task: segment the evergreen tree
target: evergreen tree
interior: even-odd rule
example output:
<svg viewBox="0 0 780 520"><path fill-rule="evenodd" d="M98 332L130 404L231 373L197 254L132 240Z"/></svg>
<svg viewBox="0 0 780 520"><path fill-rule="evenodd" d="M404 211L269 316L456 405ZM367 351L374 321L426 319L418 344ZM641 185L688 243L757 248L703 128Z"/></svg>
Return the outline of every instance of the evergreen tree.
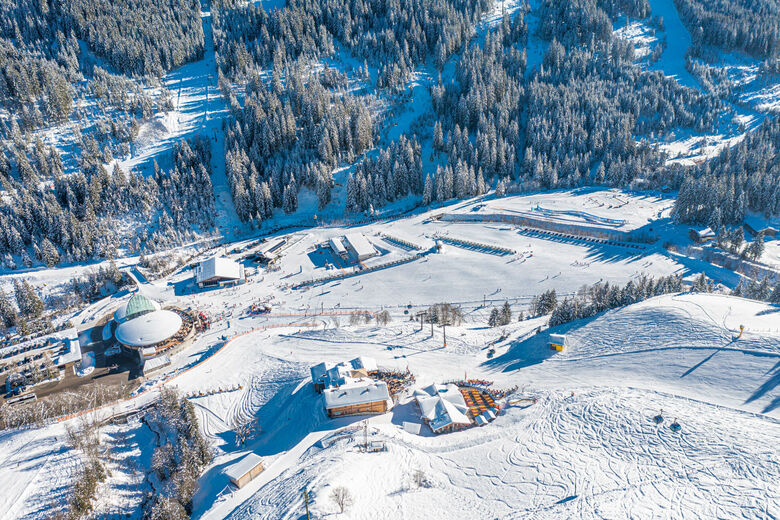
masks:
<svg viewBox="0 0 780 520"><path fill-rule="evenodd" d="M14 280L14 293L16 301L22 315L27 318L32 318L39 317L43 311L43 303L27 280L19 280L18 278Z"/></svg>
<svg viewBox="0 0 780 520"><path fill-rule="evenodd" d="M9 328L13 326L17 323L17 314L16 310L8 297L2 289L0 289L0 324L5 328Z"/></svg>

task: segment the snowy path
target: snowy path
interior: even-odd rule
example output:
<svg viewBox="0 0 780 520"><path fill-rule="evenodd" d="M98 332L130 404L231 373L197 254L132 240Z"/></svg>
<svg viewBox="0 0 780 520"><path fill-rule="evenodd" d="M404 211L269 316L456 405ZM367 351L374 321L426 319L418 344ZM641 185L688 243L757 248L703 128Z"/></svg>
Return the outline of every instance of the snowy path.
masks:
<svg viewBox="0 0 780 520"><path fill-rule="evenodd" d="M224 156L224 137L221 124L228 113L227 105L217 86L217 74L210 7L210 0L202 0L201 15L203 26L205 50L202 60L189 63L169 73L163 78L163 82L173 95L174 110L164 115L159 115L151 121L142 125L132 158L118 162L124 170L134 168L151 172L153 159L157 161L162 167L167 164L167 157L176 142L198 134L208 138L212 146L212 183L216 200L217 222L221 233L227 237L233 237L239 230L241 225L235 210L225 175Z"/></svg>
<svg viewBox="0 0 780 520"><path fill-rule="evenodd" d="M681 20L673 0L650 0L650 6L653 15L663 18L667 40L667 46L660 59L650 66L651 70L660 70L667 76L675 78L680 84L696 90L701 90L701 86L686 68L686 53L691 45L691 36Z"/></svg>

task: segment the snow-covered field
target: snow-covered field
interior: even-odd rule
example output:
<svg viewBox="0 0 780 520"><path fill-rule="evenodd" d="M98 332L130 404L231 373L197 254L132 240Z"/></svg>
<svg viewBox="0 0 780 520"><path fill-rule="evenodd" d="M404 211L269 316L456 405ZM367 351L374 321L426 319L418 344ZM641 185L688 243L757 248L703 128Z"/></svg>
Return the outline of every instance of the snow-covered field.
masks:
<svg viewBox="0 0 780 520"><path fill-rule="evenodd" d="M336 508L328 497L333 486L348 486L356 501L341 518L420 518L433 508L437 518L466 513L476 518L732 517L763 518L777 517L780 498L775 483L780 475L780 388L777 369L780 358L780 328L777 307L721 295L667 295L558 328L569 335L569 347L559 354L547 349L547 332L535 335L540 319L512 323L501 341L502 330L484 327L487 312L476 301L463 326L447 328L448 346L442 349L442 333L405 321L400 309L391 311L395 321L386 327L335 325L328 316L298 317L228 318L174 360L173 370L207 359L169 382L184 393L241 385L241 389L193 399L202 427L218 455L201 480L194 506L194 518L301 518L303 487L311 492L313 512L320 517L333 514ZM499 388L519 387L517 397L537 397L538 403L526 408L510 406L492 423L481 428L436 437L406 433L402 421L419 421L416 405L405 396L390 413L369 419L371 439L385 442L389 451L372 455L360 452L362 417L328 420L308 378L308 367L321 361L339 361L359 355L374 356L382 367L414 372L419 386L463 377L489 379ZM42 518L52 497L63 496L79 460L64 444L61 424L43 428L2 434L0 445L4 461L0 474L10 506L1 518ZM137 424L109 428L103 433L116 456L98 504L98 512L140 514L141 476L148 466L148 430ZM249 449L264 458L266 471L240 491L230 487L223 470ZM221 334L231 335L279 320L321 320L321 327L309 330L294 325L239 336L214 355ZM257 417L263 432L246 448L237 449L231 424L247 417ZM193 300L247 301L240 289L253 288L252 282L244 287L196 295ZM439 286L418 282L414 300L437 301ZM417 490L411 475L422 469L430 484ZM386 290L364 275L365 291L381 293ZM676 417L683 431L674 434L667 426ZM487 360L487 346L497 341L495 358ZM666 421L658 427L651 418L662 410ZM496 268L483 261L484 272ZM289 257L302 256L291 248Z"/></svg>
<svg viewBox="0 0 780 520"><path fill-rule="evenodd" d="M662 244L688 245L688 228L671 222L672 197L662 194L600 189L564 190L496 198L491 195L358 225L334 222L343 215L343 192L320 216L327 224L278 233L267 240L286 239L276 271L247 263L248 283L233 288L197 292L187 268L155 281L139 280L140 291L164 304L198 309L215 318L214 327L173 358L171 366L148 380L125 406L130 409L154 401L161 385L176 387L184 394L232 389L191 400L216 457L199 481L192 518L301 519L303 514L302 489L309 490L313 516L350 519L397 518L780 518L780 307L721 295L666 295L557 328L570 339L563 353L549 350L545 318L517 321L499 329L486 327L491 308L509 302L514 313L527 312L532 297L553 288L561 298L597 281L623 284L642 275L692 277L702 272L720 284L735 286L738 274L669 250ZM402 422L419 422L419 411L407 393L390 413L368 419L370 438L387 444L386 453L361 453L363 417L328 419L309 379L309 367L322 361L338 362L360 355L374 356L382 368L413 371L419 386L466 377L491 380L499 388L519 387L515 396L538 399L532 406L508 406L495 421L483 427L439 436L407 433ZM201 132L215 139L212 170L225 251L253 240L253 232L239 225L225 179L222 126L227 106L217 90L209 12L202 12L207 44L204 58L168 74L163 81L173 95L174 110L144 123L131 156L120 159L122 167L145 170L182 138ZM67 444L62 423L0 434L0 520L47 518L63 508L82 459ZM148 427L136 422L103 428L111 475L99 488L96 518L139 518L155 439ZM676 162L694 163L737 141L777 106L777 86L755 77L752 63L724 60L742 80L733 116L712 135L673 134L658 145ZM651 0L651 14L664 17L665 31L651 29L647 20L622 20L615 33L636 45L638 66L661 71L690 88L703 89L684 65L690 38L671 0ZM508 223L443 221L436 216L450 214L526 214L574 225L647 231L660 239L639 249L535 234ZM425 115L431 100L426 85L437 74L428 65L415 72L409 100L387 120L385 140L397 138ZM14 277L24 276L46 295L67 290L69 280L96 266L78 265L55 269L36 268L0 278L0 286L9 291ZM465 317L462 326L447 328L447 347L443 347L443 331L408 321L415 313L441 301L460 305ZM326 242L349 233L363 233L379 254L360 263L334 257ZM240 491L230 485L223 470L249 451L263 456L265 471ZM81 328L111 313L129 295L124 291L87 306L70 318ZM351 310L389 311L393 321L389 326L349 325ZM299 210L268 225L296 224L316 214L314 194L302 192ZM528 71L541 63L546 44L533 36L538 2L531 1ZM513 16L524 8L520 1L498 2L477 28L477 36L500 21L503 9ZM238 448L232 425L255 417L262 431L247 447ZM513 249L511 255L447 242L439 252L434 249L440 236ZM348 487L355 503L341 516L328 495L337 486ZM257 301L273 302L272 313L251 317L243 311ZM766 263L780 265L778 240L767 240ZM137 273L135 257L116 260L119 268ZM371 272L358 271L414 256L420 258ZM657 62L644 63L663 38L667 42ZM405 199L384 210L391 215L412 206ZM429 484L418 488L411 475L423 471ZM337 56L327 63L343 65L353 57ZM430 142L422 144L427 168L430 164ZM443 70L445 80L453 75L454 59ZM668 429L675 417L683 427L680 433ZM335 176L343 184L349 169L343 167ZM336 275L345 278L306 284L312 280ZM658 425L651 419L663 409L664 422ZM419 250L401 245L395 238L419 245ZM263 2L269 9L283 4L275 0Z"/></svg>
<svg viewBox="0 0 780 520"><path fill-rule="evenodd" d="M228 483L217 471L207 472L196 508L196 518L298 518L303 509L299 490L307 486L314 498L314 511L322 516L335 512L328 498L330 487L346 485L357 500L345 518L418 518L434 507L437 518L467 512L475 518L666 517L774 517L780 507L778 491L771 486L780 473L777 364L780 359L780 328L769 317L777 309L727 296L662 296L570 327L571 348L552 356L543 337L504 342L495 360L486 361L483 347L498 335L497 331L473 326L452 329L447 349L441 349L438 331L434 340L407 323L385 329L329 330L292 334L244 336L219 358L220 381L250 383L245 395L224 394L198 406L208 433L222 439L231 415L251 402L265 430L252 449L271 461L265 473L244 489L213 499ZM350 420L331 421L322 417L319 400L299 370L320 360L336 361L360 354L375 356L383 367L413 370L420 384L467 376L494 380L499 387L520 386L519 395L538 397L538 403L526 409L511 407L494 422L483 428L436 437L412 435L401 429L402 420L417 421L415 404L403 400L391 414L369 420L372 438L387 442L388 453L366 454L358 451L362 433L337 430ZM202 378L194 371L175 383L185 390L202 387ZM432 482L430 488L415 489L410 474L421 468ZM667 426L675 417L684 426L681 434L672 433ZM536 325L520 323L511 327L518 336ZM227 454L215 462L216 470L225 466L235 455ZM666 420L660 427L650 419L662 409ZM738 324L746 325L746 332L737 340ZM257 366L250 375L242 367Z"/></svg>

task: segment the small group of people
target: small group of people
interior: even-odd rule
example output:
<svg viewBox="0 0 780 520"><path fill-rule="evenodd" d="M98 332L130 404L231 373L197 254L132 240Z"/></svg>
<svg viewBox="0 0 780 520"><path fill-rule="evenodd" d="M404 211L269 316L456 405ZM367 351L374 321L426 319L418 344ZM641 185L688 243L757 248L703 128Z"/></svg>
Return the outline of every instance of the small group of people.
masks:
<svg viewBox="0 0 780 520"><path fill-rule="evenodd" d="M681 426L678 422L676 417L670 425L670 429L675 432L679 432L681 430ZM664 422L663 411L662 409L659 414L653 417L653 421L658 425Z"/></svg>

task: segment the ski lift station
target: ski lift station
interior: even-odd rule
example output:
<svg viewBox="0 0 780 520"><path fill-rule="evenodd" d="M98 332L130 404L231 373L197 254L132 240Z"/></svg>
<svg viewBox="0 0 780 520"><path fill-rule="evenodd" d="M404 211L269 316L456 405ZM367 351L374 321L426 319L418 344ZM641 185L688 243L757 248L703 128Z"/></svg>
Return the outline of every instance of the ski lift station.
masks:
<svg viewBox="0 0 780 520"><path fill-rule="evenodd" d="M222 257L213 257L199 263L195 268L195 281L199 288L216 287L222 287L240 284L245 281L245 273L244 266L232 260Z"/></svg>
<svg viewBox="0 0 780 520"><path fill-rule="evenodd" d="M558 351L563 351L566 344L566 335L562 334L550 334L549 341L550 349Z"/></svg>
<svg viewBox="0 0 780 520"><path fill-rule="evenodd" d="M251 453L239 459L239 461L225 469L225 473L233 484L240 489L252 480L264 470L262 458L255 453Z"/></svg>

